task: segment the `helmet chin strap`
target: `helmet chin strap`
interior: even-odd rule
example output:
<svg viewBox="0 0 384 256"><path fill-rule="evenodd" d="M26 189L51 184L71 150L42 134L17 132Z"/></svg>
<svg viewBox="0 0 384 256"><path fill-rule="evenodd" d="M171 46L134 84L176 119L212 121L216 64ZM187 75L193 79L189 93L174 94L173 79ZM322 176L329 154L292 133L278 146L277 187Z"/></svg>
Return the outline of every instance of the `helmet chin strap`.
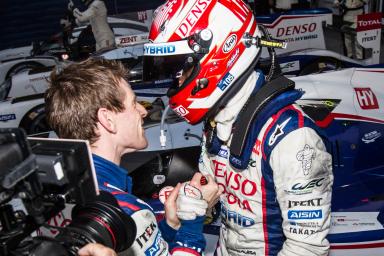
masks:
<svg viewBox="0 0 384 256"><path fill-rule="evenodd" d="M256 82L259 77L259 73L253 71L250 75L245 83L241 88L238 93L234 95L230 101L226 104L224 108L220 110L214 118L216 125L216 129L218 138L226 143L229 139L231 134L233 124L236 120L237 116L252 93L256 84Z"/></svg>

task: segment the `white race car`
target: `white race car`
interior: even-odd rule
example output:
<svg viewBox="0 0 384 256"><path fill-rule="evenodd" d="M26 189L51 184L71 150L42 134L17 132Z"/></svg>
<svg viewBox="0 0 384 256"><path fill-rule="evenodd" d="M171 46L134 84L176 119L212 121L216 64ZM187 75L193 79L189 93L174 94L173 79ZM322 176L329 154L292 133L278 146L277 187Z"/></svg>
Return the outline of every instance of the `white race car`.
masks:
<svg viewBox="0 0 384 256"><path fill-rule="evenodd" d="M22 47L8 49L0 51L0 84L9 79L14 75L26 71L43 67L53 67L63 60L70 59L74 61L85 58L95 51L93 34L90 29L90 25L86 24L83 26L79 26L74 28L71 35L67 38L63 38L62 33L54 36L49 40ZM108 21L115 34L116 48L105 50L97 55L107 54L106 58L115 58L117 59L130 58L143 55L135 49L130 49L132 45L140 44L147 41L148 35L148 28L153 12L152 10L143 11L128 13L111 17L108 17ZM62 42L64 40L69 41L65 47Z"/></svg>

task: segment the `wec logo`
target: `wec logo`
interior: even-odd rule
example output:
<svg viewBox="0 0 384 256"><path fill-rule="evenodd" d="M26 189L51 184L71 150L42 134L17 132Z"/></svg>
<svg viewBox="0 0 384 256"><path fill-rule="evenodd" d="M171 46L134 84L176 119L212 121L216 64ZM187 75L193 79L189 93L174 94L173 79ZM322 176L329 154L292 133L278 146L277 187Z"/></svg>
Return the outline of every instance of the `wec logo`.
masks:
<svg viewBox="0 0 384 256"><path fill-rule="evenodd" d="M297 183L296 184L292 186L292 190L305 190L317 187L319 187L323 184L322 181L326 178L320 178L318 179L314 179L305 184Z"/></svg>

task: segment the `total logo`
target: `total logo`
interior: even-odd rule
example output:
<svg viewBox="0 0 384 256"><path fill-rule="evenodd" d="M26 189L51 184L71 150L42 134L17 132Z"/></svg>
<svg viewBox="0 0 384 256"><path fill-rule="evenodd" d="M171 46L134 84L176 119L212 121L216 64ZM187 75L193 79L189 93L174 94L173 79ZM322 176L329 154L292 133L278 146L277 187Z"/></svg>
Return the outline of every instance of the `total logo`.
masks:
<svg viewBox="0 0 384 256"><path fill-rule="evenodd" d="M379 19L375 20L364 20L358 21L358 25L361 26L369 26L376 25L380 26L381 24L381 23Z"/></svg>
<svg viewBox="0 0 384 256"><path fill-rule="evenodd" d="M312 219L321 219L322 217L322 210L301 211L298 210L289 210L288 213L288 219L291 220L295 220Z"/></svg>

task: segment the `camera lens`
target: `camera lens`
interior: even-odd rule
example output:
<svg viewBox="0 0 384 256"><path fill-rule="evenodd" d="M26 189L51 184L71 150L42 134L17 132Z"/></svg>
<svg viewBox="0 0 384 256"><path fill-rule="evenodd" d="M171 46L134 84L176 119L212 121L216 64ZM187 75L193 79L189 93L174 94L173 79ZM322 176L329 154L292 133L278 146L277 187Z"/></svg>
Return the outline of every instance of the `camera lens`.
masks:
<svg viewBox="0 0 384 256"><path fill-rule="evenodd" d="M72 252L77 252L78 249L88 243L100 243L113 249L117 252L123 251L129 248L132 244L136 236L136 226L132 218L126 214L117 206L116 200L105 202L105 200L98 200L84 206L76 206L72 212L72 222L59 237L58 240L65 242ZM111 194L112 199L114 199Z"/></svg>

